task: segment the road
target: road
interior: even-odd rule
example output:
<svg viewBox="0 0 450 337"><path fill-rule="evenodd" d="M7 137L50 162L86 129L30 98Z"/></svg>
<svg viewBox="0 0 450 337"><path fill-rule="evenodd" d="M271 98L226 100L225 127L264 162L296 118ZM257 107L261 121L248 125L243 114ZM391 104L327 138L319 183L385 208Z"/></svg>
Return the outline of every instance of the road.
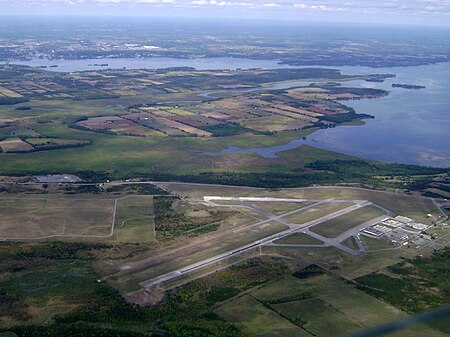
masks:
<svg viewBox="0 0 450 337"><path fill-rule="evenodd" d="M385 220L389 218L388 216L381 216L371 220L348 230L338 236L334 238L328 238L311 231L309 228L314 226L318 223L311 224L300 232L303 233L319 240L323 242L323 244L312 245L298 244L283 244L275 243L278 239L266 244L268 246L295 247L335 247L348 253L352 255L358 255L365 251L365 248L357 236L359 231L364 228L366 228ZM352 249L340 243L352 236L354 237L359 249L357 250ZM297 230L293 232L299 232Z"/></svg>

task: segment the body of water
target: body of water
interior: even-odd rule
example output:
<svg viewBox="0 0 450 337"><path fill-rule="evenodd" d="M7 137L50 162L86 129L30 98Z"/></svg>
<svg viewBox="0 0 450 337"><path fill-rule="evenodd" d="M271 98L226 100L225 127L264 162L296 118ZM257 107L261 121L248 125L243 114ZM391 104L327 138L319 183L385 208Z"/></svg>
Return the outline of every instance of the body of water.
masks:
<svg viewBox="0 0 450 337"><path fill-rule="evenodd" d="M360 74L389 73L397 74L396 78L388 79L383 83L357 81L343 82L343 85L368 87L384 89L390 92L388 96L377 99L343 102L360 113L372 114L376 119L367 120L364 126L341 126L331 129L320 130L303 139L298 139L281 146L262 148L246 148L232 147L218 153L209 153L209 155L223 155L231 153L246 153L253 152L265 157L274 158L278 152L295 148L301 145L306 144L355 156L383 161L446 167L450 167L450 63L441 63L437 64L411 67L375 68L353 66L337 67L327 67L341 70L343 74L352 75ZM31 66L42 66L59 65L47 70L67 72L111 68L146 68L150 69L187 66L201 70L208 69L237 69L262 68L269 69L290 67L281 65L275 60L257 60L233 58L207 58L195 59L151 58L137 59L51 60L38 59L19 63ZM308 82L295 81L275 84L271 89L285 89L293 86L308 85ZM400 88L392 88L392 83L400 83L424 85L426 89L412 90ZM107 63L108 67L93 66L91 65Z"/></svg>
<svg viewBox="0 0 450 337"><path fill-rule="evenodd" d="M219 58L203 58L185 59L158 57L153 58L113 58L91 59L72 60L58 59L53 60L43 59L35 59L28 61L13 61L10 63L38 67L49 67L45 69L50 71L69 72L108 69L119 69L123 68L130 69L158 69L172 67L191 67L202 70L231 69L229 70L257 68L271 69L280 68L289 68L290 66L286 65L282 65L276 60L256 60L240 58L223 57ZM107 64L107 66L99 66L102 64ZM49 66L58 66L51 68Z"/></svg>
<svg viewBox="0 0 450 337"><path fill-rule="evenodd" d="M383 89L391 92L388 96L377 99L365 99L357 101L345 101L344 104L353 107L357 113L365 113L375 116L375 119L365 120L366 124L361 126L340 126L335 128L318 130L304 139L300 138L280 146L260 148L248 148L230 147L221 152L215 153L205 153L213 156L235 153L256 153L266 158L276 158L278 152L294 149L304 144L369 159L400 163L442 167L450 167L450 63L440 63L433 65L374 69L366 67L332 67L341 70L343 74L349 75L383 73L391 73L396 74L396 78L388 79L381 83L361 81L354 81L342 82L342 86L350 86ZM413 90L398 88L391 88L393 83L424 85L425 89ZM296 81L283 83L269 88L271 89L283 89L308 83Z"/></svg>
<svg viewBox="0 0 450 337"><path fill-rule="evenodd" d="M375 119L367 120L364 126L345 126L324 130L319 130L308 137L308 144L339 152L366 158L384 161L444 167L450 167L450 63L442 63L433 65L399 68L376 69L383 73L394 73L398 77L387 80L383 83L359 82L360 86L384 89L390 92L388 96L377 99L344 102L352 107L359 113L365 113L375 116ZM343 74L364 74L373 73L374 69L359 67L341 67ZM398 88L392 88L392 83L400 83L424 85L425 89L413 90Z"/></svg>

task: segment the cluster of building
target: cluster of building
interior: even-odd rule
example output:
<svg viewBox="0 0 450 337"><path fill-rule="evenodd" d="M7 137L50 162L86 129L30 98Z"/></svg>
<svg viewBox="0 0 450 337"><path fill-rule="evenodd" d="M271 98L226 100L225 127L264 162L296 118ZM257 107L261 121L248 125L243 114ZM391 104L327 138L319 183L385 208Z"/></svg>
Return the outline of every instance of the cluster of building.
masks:
<svg viewBox="0 0 450 337"><path fill-rule="evenodd" d="M391 241L397 243L403 243L407 241L410 237L418 234L419 232L427 230L429 226L425 224L419 223L412 219L404 216L397 216L393 218L388 218L382 221L367 228L361 230L361 234L377 238L385 237Z"/></svg>

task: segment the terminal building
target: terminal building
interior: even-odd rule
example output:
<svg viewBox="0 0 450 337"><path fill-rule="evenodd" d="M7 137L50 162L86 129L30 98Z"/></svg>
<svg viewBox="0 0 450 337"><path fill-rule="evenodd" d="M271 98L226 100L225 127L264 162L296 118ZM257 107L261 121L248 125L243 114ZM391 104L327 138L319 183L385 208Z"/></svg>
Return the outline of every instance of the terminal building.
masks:
<svg viewBox="0 0 450 337"><path fill-rule="evenodd" d="M363 229L362 232L371 236L378 237L382 236L385 233L372 227L368 227L370 228Z"/></svg>

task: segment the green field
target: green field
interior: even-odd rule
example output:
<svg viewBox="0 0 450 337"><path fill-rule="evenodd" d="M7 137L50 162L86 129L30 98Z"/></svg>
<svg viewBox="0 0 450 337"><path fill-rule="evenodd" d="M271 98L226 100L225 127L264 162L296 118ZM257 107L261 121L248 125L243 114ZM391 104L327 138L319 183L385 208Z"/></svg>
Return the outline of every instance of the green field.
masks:
<svg viewBox="0 0 450 337"><path fill-rule="evenodd" d="M403 261L397 264L388 267L379 272L373 273L356 279L359 288L369 294L379 298L409 313L416 313L426 311L432 308L448 304L450 300L449 290L450 286L448 275L450 268L448 263L449 259L450 251L448 248L435 253L431 258L422 259L418 258ZM447 318L431 325L446 333L450 333L449 324L450 320L447 316Z"/></svg>
<svg viewBox="0 0 450 337"><path fill-rule="evenodd" d="M0 326L10 326L23 319L27 319L32 323L36 323L45 321L58 314L69 312L77 308L79 304L84 302L83 296L89 294L96 281L96 275L90 270L89 265L86 261L77 261L75 260L68 263L63 261L54 263L50 265L47 263L36 263L33 268L27 267L27 274L17 276L7 281L0 282L0 288L13 297L12 301L20 304L13 305L9 315L7 314L8 310L0 318ZM68 299L74 297L72 301Z"/></svg>
<svg viewBox="0 0 450 337"><path fill-rule="evenodd" d="M274 241L274 243L279 244L315 244L319 245L324 243L323 242L317 239L305 234L301 233L295 233L293 234L288 236L284 238Z"/></svg>
<svg viewBox="0 0 450 337"><path fill-rule="evenodd" d="M398 245L396 245L388 240L384 238L378 238L380 239L372 238L361 234L360 238L363 245L366 249L368 251L373 251L391 249L398 247Z"/></svg>
<svg viewBox="0 0 450 337"><path fill-rule="evenodd" d="M106 199L96 198L91 196L87 198L70 197L60 198L53 196L32 196L22 197L18 194L16 198L12 197L0 197L0 236L4 237L19 238L66 237L106 237L110 234L114 203L113 199Z"/></svg>
<svg viewBox="0 0 450 337"><path fill-rule="evenodd" d="M303 328L317 336L334 336L339 335L345 332L352 331L359 328L358 324L352 322L346 319L345 315L319 300L315 299L307 299L300 301L295 301L287 303L279 304L273 306L274 310L290 320L301 322Z"/></svg>
<svg viewBox="0 0 450 337"><path fill-rule="evenodd" d="M367 87L346 88L346 81L382 81L395 75L342 75L338 69L314 68L214 70L197 71L193 68L149 69L107 69L78 72L49 71L6 63L0 70L0 337L245 337L331 337L430 310L450 302L449 265L448 230L436 200L419 196L448 195L450 168L437 168L372 161L304 145L267 157L257 152L234 151L235 146L244 150L281 146L340 125L362 125L368 116L344 104L346 99L381 98L390 92ZM96 44L90 47L91 38L67 39L51 56L114 53L126 45L127 55L171 55L178 50L190 58L194 50L203 55L226 51L231 55L256 55L269 45L265 38L247 34L233 43L216 37L213 30L198 41L192 39L190 28L177 35L178 41L164 40L160 47L144 51L117 27L113 28L122 37L115 43L101 21ZM427 234L437 238L423 247L413 244L396 246L389 241L360 236L366 250L355 256L303 233L300 226L327 216L331 219L315 225L311 230L357 251L359 241L342 233L387 213L382 208L432 226ZM309 53L328 65L331 57L361 53L362 63L376 64L375 56L364 57L363 50L375 50L372 43L350 45L334 40L319 54L290 33L291 39L279 40L270 52L285 61L296 62L293 52ZM12 52L47 55L52 45L30 37L16 42L13 48L9 38L1 38L0 58ZM442 337L450 335L449 319L394 334L389 337ZM75 174L81 179L78 183L44 183L34 175ZM403 45L395 51L405 64L440 60L435 51L406 61ZM374 204L332 219L331 215L365 200ZM259 241L289 230L292 234L274 242L291 246L266 245ZM290 198L313 201L250 201L240 197ZM167 273L176 277L152 287L148 284ZM275 89L291 81L312 83L289 89ZM235 197L230 201L208 202L205 196ZM55 36L66 37L64 31L54 31ZM171 0L137 2L167 3Z"/></svg>
<svg viewBox="0 0 450 337"><path fill-rule="evenodd" d="M344 200L366 200L385 208L395 213L410 217L419 222L430 224L440 218L442 214L431 199L418 196L413 196L370 189L362 189L340 186L297 188L269 190L264 188L253 188L233 186L217 186L205 184L183 184L159 183L157 184L180 195L195 199L202 198L206 195L219 195L225 197L229 196L234 197L238 196L245 197L262 197L306 199L325 199L334 198ZM285 218L288 221L295 223L304 223L338 210L341 209L340 204L330 202L315 206L302 212L297 213ZM342 208L350 206L353 203L345 204L341 204ZM426 215L431 214L431 219Z"/></svg>
<svg viewBox="0 0 450 337"><path fill-rule="evenodd" d="M279 215L295 210L305 207L310 205L312 203L304 202L278 202L274 201L268 202L248 202L246 201L245 203L261 209L266 211L272 214Z"/></svg>
<svg viewBox="0 0 450 337"><path fill-rule="evenodd" d="M311 335L275 312L267 308L250 296L244 296L222 306L216 310L216 313L225 319L232 322L247 335L252 336L268 336L309 337Z"/></svg>
<svg viewBox="0 0 450 337"><path fill-rule="evenodd" d="M264 319L276 317L278 321L282 316L289 327L292 321L304 330L294 336L303 336L305 330L316 336L335 336L348 331L383 323L392 319L406 316L400 310L357 289L352 285L326 274L319 275L303 278L289 277L268 285L252 292L248 295L226 303L216 311L223 317L233 322L249 335L257 335L258 328ZM441 332L425 327L421 327L407 336L444 336ZM296 294L300 289L311 297L302 300L290 299L288 294ZM267 329L267 335L277 335L278 323ZM394 336L404 336L401 332ZM250 317L244 316L251 312Z"/></svg>
<svg viewBox="0 0 450 337"><path fill-rule="evenodd" d="M359 247L356 242L355 238L352 236L341 242L342 244L350 248L355 250L359 249Z"/></svg>
<svg viewBox="0 0 450 337"><path fill-rule="evenodd" d="M55 242L30 244L5 244L0 246L0 295L2 299L0 319L0 329L14 331L20 336L34 337L55 336L62 332L69 336L87 329L109 336L144 337L149 328L164 331L171 335L190 335L201 330L204 335L223 337L250 335L255 336L334 336L336 332L345 332L349 329L372 326L407 315L394 305L402 305L393 301L394 288L387 287L385 282L375 282L378 291L375 295L383 298L382 290L389 294L386 298L391 304L376 298L374 294L355 288L363 285L372 289L371 277L358 279L356 283L348 282L327 273L318 267L309 267L292 273L292 268L302 262L276 256L253 258L170 291L161 303L153 307L136 308L125 303L121 297L104 283L97 283L98 275L91 268L104 260L108 262L138 253L142 250L141 244L88 244ZM389 268L385 271L407 279L413 270L412 281L430 274L436 288L445 289L448 282L445 272L447 258L445 253L434 259L432 264L428 259L419 259ZM421 327L392 336L431 337L444 337L445 333L435 330L446 328L443 324L432 325L436 328ZM423 303L432 299L429 295L435 293L430 289L426 292L405 288L427 296L417 297L414 303Z"/></svg>
<svg viewBox="0 0 450 337"><path fill-rule="evenodd" d="M230 146L259 148L281 145L308 135L329 123L329 115L317 116L316 112L302 110L297 114L298 98L306 100L306 109L318 107L332 113L332 125L364 118L334 99L314 98L298 90L294 98L289 92L269 91L264 85L257 92L235 92L217 100L204 96L200 102L198 94L232 85L258 86L279 81L302 78L327 80L325 73L333 79L349 80L335 70L321 69L272 70L228 72L226 77L219 71L206 71L199 73L161 71L157 73L126 70L106 70L93 73L52 73L50 79L47 72L36 69L18 69L15 77L8 69L0 68L0 74L5 76L2 86L25 87L29 85L24 78L30 78L44 88L57 81L61 84L58 90L31 93L23 88L26 102L0 105L0 122L9 121L0 132L0 139L17 139L12 151L25 147L36 152L24 153L0 153L0 175L21 175L53 173L71 173L80 175L88 180L94 179L90 171L102 172L104 180L125 179L136 177L167 181L176 179L188 182L201 182L261 186L273 188L348 183L362 183L377 186L413 188L415 182L426 179L430 184L436 175L448 175L448 170L367 161L305 145L277 154L278 158L265 158L255 153L242 153L211 157L201 152L219 152ZM111 123L98 123L95 128L84 127L79 124L95 117L114 118L122 122L115 129ZM383 97L387 92L371 89L351 89L362 96ZM17 138L21 137L36 145L35 149ZM333 88L339 92L347 88ZM385 179L394 175L400 178Z"/></svg>
<svg viewBox="0 0 450 337"><path fill-rule="evenodd" d="M195 263L227 252L268 236L286 230L288 227L278 223L267 223L252 228L248 230L235 233L204 242L199 240L197 245L191 246L181 251L177 251L171 252L169 248L162 259L152 253L149 259L145 259L144 267L129 273L120 274L114 278L113 285L118 289L130 291L139 289L138 283ZM223 261L222 265L227 265L227 261Z"/></svg>
<svg viewBox="0 0 450 337"><path fill-rule="evenodd" d="M17 337L17 335L11 332L2 332L4 333L0 333L0 337Z"/></svg>
<svg viewBox="0 0 450 337"><path fill-rule="evenodd" d="M332 238L336 237L348 230L356 226L378 217L386 214L386 212L377 207L373 206L367 206L343 215L321 223L310 228L310 230L325 237Z"/></svg>
<svg viewBox="0 0 450 337"><path fill-rule="evenodd" d="M344 209L354 204L351 202L341 202L339 203L327 202L310 208L303 211L298 212L288 216L284 217L285 220L295 224L303 224L322 217L332 213Z"/></svg>
<svg viewBox="0 0 450 337"><path fill-rule="evenodd" d="M153 200L153 196L131 196L117 200L117 204L114 233L114 240L129 242L150 242L155 240L155 228L154 221Z"/></svg>

